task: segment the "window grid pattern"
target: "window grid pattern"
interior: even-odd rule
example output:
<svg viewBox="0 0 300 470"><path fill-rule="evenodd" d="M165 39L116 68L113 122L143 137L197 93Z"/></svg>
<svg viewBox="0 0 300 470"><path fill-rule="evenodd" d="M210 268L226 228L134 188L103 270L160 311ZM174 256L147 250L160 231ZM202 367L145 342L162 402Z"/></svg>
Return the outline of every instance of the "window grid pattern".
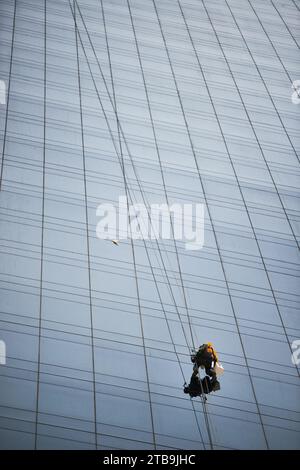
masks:
<svg viewBox="0 0 300 470"><path fill-rule="evenodd" d="M1 258L0 283L1 338L7 345L7 363L0 366L0 446L4 448L155 449L261 449L300 448L299 370L292 362L292 341L299 338L299 107L291 101L293 81L297 79L299 44L299 2L292 0L125 0L42 0L4 0L1 4L1 77L7 84L6 106L0 106L2 151L0 188ZM118 247L96 238L96 207L103 202L117 203L120 195L126 195L129 203L198 202L205 203L205 243L202 250L189 252L181 241L122 241ZM191 376L190 346L207 341L215 343L225 369L220 392L209 396L207 406L182 394L182 382Z"/></svg>

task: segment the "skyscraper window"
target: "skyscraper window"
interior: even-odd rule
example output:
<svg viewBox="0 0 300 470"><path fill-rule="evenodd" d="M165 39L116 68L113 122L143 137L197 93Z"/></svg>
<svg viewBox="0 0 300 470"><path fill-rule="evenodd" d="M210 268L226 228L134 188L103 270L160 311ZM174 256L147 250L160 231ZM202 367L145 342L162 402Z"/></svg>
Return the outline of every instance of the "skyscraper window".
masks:
<svg viewBox="0 0 300 470"><path fill-rule="evenodd" d="M2 0L0 7L0 108L1 124L0 223L0 447L6 449L287 449L300 447L300 402L299 375L300 353L299 287L299 113L300 109L299 34L300 2L294 0ZM183 393L183 383L192 376L191 350L211 341L224 368L219 391L194 399ZM128 207L139 204L148 216L153 205L177 205L178 210L170 220L170 237L159 237L160 223L149 219L153 237L132 237L133 224L127 233L120 221L128 220ZM175 234L182 207L197 204L203 208L203 239L195 248ZM117 230L112 238L98 237L99 207L116 206ZM193 212L188 231L199 221ZM141 223L134 228L142 233Z"/></svg>

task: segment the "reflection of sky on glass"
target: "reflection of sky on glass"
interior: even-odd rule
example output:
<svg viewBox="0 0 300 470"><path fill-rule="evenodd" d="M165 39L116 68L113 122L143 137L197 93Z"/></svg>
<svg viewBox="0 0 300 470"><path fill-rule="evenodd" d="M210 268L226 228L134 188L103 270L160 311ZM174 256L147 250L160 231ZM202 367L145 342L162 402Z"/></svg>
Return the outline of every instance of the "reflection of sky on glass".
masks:
<svg viewBox="0 0 300 470"><path fill-rule="evenodd" d="M297 241L299 234L297 189L299 185L297 116L298 108L291 100L291 80L296 75L296 8L293 2L201 1L79 1L76 9L77 37L69 0L40 2L4 0L1 4L1 78L10 83L0 125L3 148L0 201L1 237L1 267L0 282L1 339L7 345L7 364L0 367L0 440L2 448L155 449L210 449L210 440L200 398L192 403L182 390L183 382L189 380L192 369L189 356L192 345L190 323L195 344L212 341L225 368L220 391L208 397L208 423L214 449L299 448L299 375L291 360L290 342L299 338L299 289ZM96 239L96 207L102 203L118 204L119 196L127 194L129 203L205 203L205 244L201 251L186 251L183 242L134 241L122 240L119 245Z"/></svg>

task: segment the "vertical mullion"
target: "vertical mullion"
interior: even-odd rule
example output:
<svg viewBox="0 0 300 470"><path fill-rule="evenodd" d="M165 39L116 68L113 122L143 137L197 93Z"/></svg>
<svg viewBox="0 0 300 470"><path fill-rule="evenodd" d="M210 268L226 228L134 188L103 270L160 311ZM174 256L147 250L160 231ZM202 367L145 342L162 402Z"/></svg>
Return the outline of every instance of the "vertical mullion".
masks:
<svg viewBox="0 0 300 470"><path fill-rule="evenodd" d="M46 116L47 108L47 0L44 0L44 91L43 98L44 102L43 115L43 167L42 190L42 203L41 226L41 249L40 254L41 258L40 265L40 283L39 306L38 338L38 357L37 380L36 412L35 429L35 449L37 449L38 427L39 400L40 398L40 372L41 350L42 309L43 295L43 270L44 266L43 262L44 252L44 237L45 215L45 194L46 164L46 124L47 114Z"/></svg>
<svg viewBox="0 0 300 470"><path fill-rule="evenodd" d="M0 193L2 188L3 174L5 157L6 143L7 132L8 124L9 108L10 96L10 92L12 76L13 53L14 49L15 33L16 16L17 4L17 0L15 0L14 3L13 21L12 28L12 37L11 46L10 63L9 68L8 83L6 99L6 105L5 120L3 140L2 151L1 165L0 178Z"/></svg>
<svg viewBox="0 0 300 470"><path fill-rule="evenodd" d="M93 315L92 299L91 280L90 244L89 226L88 203L86 168L85 148L84 131L83 119L82 100L81 82L80 61L78 43L78 30L76 16L76 5L75 0L73 0L74 23L75 31L76 54L77 66L78 87L79 99L80 123L81 134L82 156L84 186L85 221L86 227L87 260L89 295L90 322L91 328L91 338L92 360L93 391L94 420L95 445L97 450L97 409L96 388L95 365L95 351L94 338Z"/></svg>

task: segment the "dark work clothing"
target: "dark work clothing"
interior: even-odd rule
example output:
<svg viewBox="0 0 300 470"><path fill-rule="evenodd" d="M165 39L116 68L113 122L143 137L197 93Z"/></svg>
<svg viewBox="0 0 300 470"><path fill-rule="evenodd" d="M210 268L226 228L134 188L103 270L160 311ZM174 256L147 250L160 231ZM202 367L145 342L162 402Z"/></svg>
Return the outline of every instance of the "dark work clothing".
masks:
<svg viewBox="0 0 300 470"><path fill-rule="evenodd" d="M205 378L201 380L202 385L203 393L207 394L211 392L213 387L212 386L211 381L209 377L205 377Z"/></svg>
<svg viewBox="0 0 300 470"><path fill-rule="evenodd" d="M220 389L220 385L216 378L211 378L207 376L200 381L199 377L194 372L191 378L189 386L188 386L184 388L184 393L188 393L191 397L195 397L200 396L203 394L208 394L212 392Z"/></svg>
<svg viewBox="0 0 300 470"><path fill-rule="evenodd" d="M195 356L195 362L198 367L199 367L203 366L207 375L213 378L216 378L216 374L213 369L213 365L214 359L212 354L205 352L200 353L202 354L198 353Z"/></svg>
<svg viewBox="0 0 300 470"><path fill-rule="evenodd" d="M191 377L189 386L185 387L184 390L185 393L189 393L191 397L196 397L200 395L201 395L201 384L198 375L194 374Z"/></svg>
<svg viewBox="0 0 300 470"><path fill-rule="evenodd" d="M212 392L215 391L220 390L220 385L219 381L215 378L211 378L207 376L201 381L202 383L203 393L207 394Z"/></svg>
<svg viewBox="0 0 300 470"><path fill-rule="evenodd" d="M214 379L215 377L216 379L216 374L213 368L212 363L209 364L205 366L205 371L207 375Z"/></svg>

